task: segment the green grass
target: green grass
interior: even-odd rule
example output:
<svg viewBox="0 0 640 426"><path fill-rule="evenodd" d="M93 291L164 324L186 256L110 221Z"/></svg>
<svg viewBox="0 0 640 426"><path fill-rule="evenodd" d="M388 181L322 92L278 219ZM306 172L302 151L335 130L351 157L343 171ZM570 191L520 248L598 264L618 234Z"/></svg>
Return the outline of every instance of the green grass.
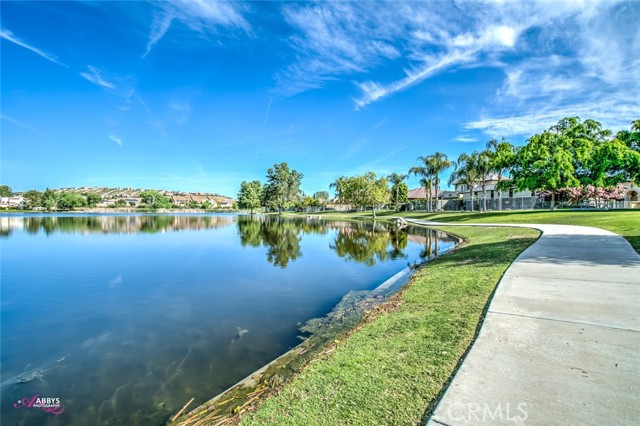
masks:
<svg viewBox="0 0 640 426"><path fill-rule="evenodd" d="M520 211L473 213L468 212L462 213L453 212L447 213L404 212L400 213L387 211L377 214L381 219L390 216L402 216L443 222L462 223L505 223L556 224L591 226L611 231L627 239L636 251L640 253L640 211L627 210L613 211L576 211L558 210L552 211ZM371 212L363 213L321 213L324 218L349 218L362 217L371 218Z"/></svg>
<svg viewBox="0 0 640 426"><path fill-rule="evenodd" d="M416 273L410 284L393 298L382 309L348 337L338 343L333 351L307 367L277 395L261 403L256 410L245 415L241 423L248 425L331 425L335 424L368 425L376 424L413 425L425 417L438 399L473 340L495 285L514 259L537 238L539 232L529 229L449 227L445 231L464 237L469 242L452 253L436 259Z"/></svg>

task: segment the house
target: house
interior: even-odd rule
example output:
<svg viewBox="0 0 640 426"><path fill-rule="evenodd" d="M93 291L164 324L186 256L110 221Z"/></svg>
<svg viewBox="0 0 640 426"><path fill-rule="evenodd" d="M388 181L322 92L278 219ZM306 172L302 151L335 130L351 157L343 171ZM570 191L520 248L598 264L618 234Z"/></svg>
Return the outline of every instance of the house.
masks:
<svg viewBox="0 0 640 426"><path fill-rule="evenodd" d="M179 195L175 194L171 196L171 200L174 205L181 206L186 206L190 200L190 199L189 195Z"/></svg>
<svg viewBox="0 0 640 426"><path fill-rule="evenodd" d="M24 200L22 196L12 196L8 197L0 197L0 208L6 208L23 209L24 207Z"/></svg>
<svg viewBox="0 0 640 426"><path fill-rule="evenodd" d="M631 182L625 182L623 184L625 191L624 208L640 209L640 188L635 183Z"/></svg>
<svg viewBox="0 0 640 426"><path fill-rule="evenodd" d="M206 195L199 195L190 194L190 197L191 201L195 202L199 205L202 206L205 202L209 202L214 208L216 206L216 202L210 197Z"/></svg>

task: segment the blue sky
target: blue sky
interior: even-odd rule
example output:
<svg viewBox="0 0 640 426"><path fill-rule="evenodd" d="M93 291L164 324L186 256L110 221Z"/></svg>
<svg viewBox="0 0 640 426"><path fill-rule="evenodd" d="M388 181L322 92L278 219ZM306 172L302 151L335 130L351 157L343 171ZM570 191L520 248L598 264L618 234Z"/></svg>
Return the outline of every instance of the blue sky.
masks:
<svg viewBox="0 0 640 426"><path fill-rule="evenodd" d="M242 180L263 179L268 166L284 161L304 174L303 191L325 190L339 176L375 171L380 174L406 171L416 163L416 157L442 151L454 159L460 152L483 148L488 139L504 137L517 145L568 115L597 119L613 130L625 129L640 112L640 2L593 1L375 2L209 2L203 0L162 2L1 2L1 181L17 190L75 186L126 186L214 192L235 196ZM409 187L417 187L417 178L410 179Z"/></svg>

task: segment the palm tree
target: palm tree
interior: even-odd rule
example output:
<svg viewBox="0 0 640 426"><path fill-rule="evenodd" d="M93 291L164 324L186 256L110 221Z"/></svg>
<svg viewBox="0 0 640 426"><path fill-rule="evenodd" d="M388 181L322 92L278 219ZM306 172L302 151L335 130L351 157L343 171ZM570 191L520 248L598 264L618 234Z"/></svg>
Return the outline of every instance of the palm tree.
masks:
<svg viewBox="0 0 640 426"><path fill-rule="evenodd" d="M395 190L396 212L399 208L398 209L399 202L398 204L399 196L399 188L401 183L408 178L408 174L401 174L397 173L393 172L395 173L390 174L387 178L392 185L392 187L395 186L396 190Z"/></svg>
<svg viewBox="0 0 640 426"><path fill-rule="evenodd" d="M425 210L430 211L431 209L431 197L432 180L429 178L422 178L421 180L420 178L420 183L421 187L425 189Z"/></svg>
<svg viewBox="0 0 640 426"><path fill-rule="evenodd" d="M491 154L488 150L484 150L478 153L476 166L481 176L480 182L483 194L483 204L482 211L487 211L487 203L486 188L487 176L491 174L492 172Z"/></svg>
<svg viewBox="0 0 640 426"><path fill-rule="evenodd" d="M429 157L430 168L434 181L435 193L436 211L438 206L438 195L440 180L440 174L444 171L452 166L452 162L448 159L447 155L441 152L437 152Z"/></svg>
<svg viewBox="0 0 640 426"><path fill-rule="evenodd" d="M419 176L422 178L420 182L425 189L426 194L428 199L430 199L431 190L433 173L431 158L430 156L421 156L416 159L422 163L418 166L411 167L408 173ZM426 210L429 211L430 209L430 200L428 206Z"/></svg>
<svg viewBox="0 0 640 426"><path fill-rule="evenodd" d="M471 211L474 212L474 204L473 191L477 185L477 184L483 177L479 167L479 161L480 154L475 151L471 155L463 153L458 157L457 161L453 163L454 167L454 172L450 175L449 184L463 184L468 186L471 200Z"/></svg>
<svg viewBox="0 0 640 426"><path fill-rule="evenodd" d="M501 142L494 140L490 140L487 144L486 148L490 153L492 166L492 170L498 174L498 182L497 186L498 192L498 205L499 210L502 210L502 192L503 188L502 179L504 176L505 172L509 171L513 166L515 161L515 147L503 139Z"/></svg>

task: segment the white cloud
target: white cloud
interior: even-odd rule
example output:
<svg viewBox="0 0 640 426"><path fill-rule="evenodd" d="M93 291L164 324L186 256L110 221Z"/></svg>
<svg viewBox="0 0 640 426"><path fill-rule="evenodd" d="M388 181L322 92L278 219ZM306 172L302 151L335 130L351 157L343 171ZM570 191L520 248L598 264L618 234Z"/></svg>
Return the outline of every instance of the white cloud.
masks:
<svg viewBox="0 0 640 426"><path fill-rule="evenodd" d="M281 72L276 75L277 91L286 95L292 95L303 91L320 87L328 81L334 80L346 75L365 72L384 61L399 59L402 55L399 46L395 44L396 34L400 31L395 20L389 18L393 12L389 9L374 7L372 2L367 4L351 2L327 2L321 3L287 4L282 10L285 20L297 32L290 40L290 45L298 52L297 60Z"/></svg>
<svg viewBox="0 0 640 426"><path fill-rule="evenodd" d="M452 139L454 140L452 141L466 143L478 142L478 138L460 135Z"/></svg>
<svg viewBox="0 0 640 426"><path fill-rule="evenodd" d="M110 134L109 137L109 139L116 143L117 145L121 147L123 143L122 139L116 135Z"/></svg>
<svg viewBox="0 0 640 426"><path fill-rule="evenodd" d="M46 59L52 62L66 67L66 65L60 62L56 57L21 40L14 35L11 31L4 29L0 29L0 38L4 39L24 48L29 50Z"/></svg>
<svg viewBox="0 0 640 426"><path fill-rule="evenodd" d="M505 69L505 82L497 92L496 102L491 111L485 111L482 118L466 123L465 128L480 130L494 137L517 135L528 136L546 129L565 116L578 116L584 119L590 118L600 121L604 127L615 131L628 128L630 121L640 117L640 28L637 23L640 18L640 9L634 4L619 4L615 2L584 2L582 8L570 10L561 27L555 27L553 21L544 27L543 48L536 48L533 53Z"/></svg>
<svg viewBox="0 0 640 426"><path fill-rule="evenodd" d="M599 118L607 126L617 126L639 115L640 71L640 10L637 3L614 0L540 1L519 2L486 0L479 2L438 2L437 7L427 2L373 3L338 2L287 4L282 9L284 18L295 31L291 44L297 53L296 60L276 76L277 91L288 96L319 87L336 80L351 80L362 93L353 100L357 110L421 83L446 71L483 67L501 68L505 73L504 83L479 118L466 124L467 128L485 131L494 136L522 134L555 122L566 115ZM373 73L387 77L370 78Z"/></svg>
<svg viewBox="0 0 640 426"><path fill-rule="evenodd" d="M154 17L144 57L148 55L156 44L164 37L174 21L179 22L194 31L202 33L207 32L214 33L217 27L235 28L250 32L250 26L243 16L244 7L241 3L213 0L178 0L159 3L160 8Z"/></svg>
<svg viewBox="0 0 640 426"><path fill-rule="evenodd" d="M90 65L86 68L88 68L89 72L81 72L79 75L96 85L105 89L116 89L115 83L109 81L102 71L95 67Z"/></svg>

